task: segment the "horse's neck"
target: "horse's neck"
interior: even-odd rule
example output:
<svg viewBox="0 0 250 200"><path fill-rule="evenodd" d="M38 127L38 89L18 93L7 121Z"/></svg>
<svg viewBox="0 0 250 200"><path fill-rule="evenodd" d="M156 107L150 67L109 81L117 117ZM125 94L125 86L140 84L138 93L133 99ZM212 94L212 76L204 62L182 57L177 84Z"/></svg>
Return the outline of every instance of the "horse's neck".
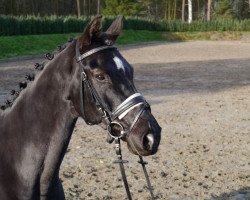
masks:
<svg viewBox="0 0 250 200"><path fill-rule="evenodd" d="M70 91L69 87L71 83L74 73L70 73L73 63L72 64L73 57L68 55L71 50L69 46L65 51L56 56L54 59L47 64L42 72L32 84L30 84L28 88L23 91L18 100L13 106L13 108L9 111L9 115L14 117L13 119L19 120L21 123L17 125L23 126L23 130L28 134L29 131L35 134L43 134L39 137L47 136L47 139L57 132L61 132L67 128L69 121L76 117L71 112L72 103L70 99Z"/></svg>
<svg viewBox="0 0 250 200"><path fill-rule="evenodd" d="M20 177L26 180L30 180L31 173L33 172L32 176L34 176L38 173L42 173L38 170L43 169L43 173L47 173L45 178L49 179L53 174L48 175L48 173L54 173L59 167L65 152L73 130L77 117L76 115L72 114L72 103L70 100L70 90L69 88L74 74L73 55L73 43L70 46L58 55L46 65L42 73L37 77L35 81L26 88L20 95L17 100L10 109L8 109L3 114L3 124L0 123L0 128L3 128L0 142L0 146L4 147L7 149L12 149L15 155L11 155L11 159L15 161L16 166L20 173ZM27 166L33 168L27 170ZM0 148L0 154L3 153ZM6 135L6 139L2 138Z"/></svg>

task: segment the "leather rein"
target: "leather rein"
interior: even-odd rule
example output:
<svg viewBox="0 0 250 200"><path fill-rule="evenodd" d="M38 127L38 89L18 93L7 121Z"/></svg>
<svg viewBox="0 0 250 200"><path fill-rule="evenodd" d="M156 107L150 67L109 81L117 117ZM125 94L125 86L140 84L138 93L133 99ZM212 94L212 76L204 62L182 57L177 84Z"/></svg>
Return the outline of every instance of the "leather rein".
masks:
<svg viewBox="0 0 250 200"><path fill-rule="evenodd" d="M128 199L132 200L132 198L127 180L123 163L127 163L128 161L122 159L120 139L125 137L131 132L133 128L140 116L144 111L146 109L150 109L149 105L144 98L140 93L136 93L131 95L125 100L112 112L108 107L102 100L93 85L90 79L89 80L85 71L85 67L82 61L89 56L103 50L112 49L118 49L114 46L103 46L92 49L82 54L80 54L78 43L76 43L76 60L80 67L80 106L82 115L86 123L89 124L85 119L85 114L84 103L85 99L83 94L84 90L88 90L90 94L91 101L94 102L98 110L102 113L102 117L107 124L108 133L107 142L111 143L115 140L115 148L117 159L113 162L119 164L121 173L123 180ZM130 111L137 106L141 106L141 108L134 119L134 120L128 131L125 130L123 126L119 121ZM139 162L142 166L143 170L152 199L156 199L154 197L153 191L146 168L147 161L146 163L138 152L139 156ZM113 129L119 127L119 133Z"/></svg>

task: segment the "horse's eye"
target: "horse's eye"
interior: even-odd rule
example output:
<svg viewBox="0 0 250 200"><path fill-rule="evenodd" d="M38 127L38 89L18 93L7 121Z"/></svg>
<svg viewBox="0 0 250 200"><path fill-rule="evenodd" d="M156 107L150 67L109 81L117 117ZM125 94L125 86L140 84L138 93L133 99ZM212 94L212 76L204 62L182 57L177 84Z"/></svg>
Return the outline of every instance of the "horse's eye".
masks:
<svg viewBox="0 0 250 200"><path fill-rule="evenodd" d="M101 74L97 75L96 74L95 78L100 81L104 81L105 80L105 76Z"/></svg>

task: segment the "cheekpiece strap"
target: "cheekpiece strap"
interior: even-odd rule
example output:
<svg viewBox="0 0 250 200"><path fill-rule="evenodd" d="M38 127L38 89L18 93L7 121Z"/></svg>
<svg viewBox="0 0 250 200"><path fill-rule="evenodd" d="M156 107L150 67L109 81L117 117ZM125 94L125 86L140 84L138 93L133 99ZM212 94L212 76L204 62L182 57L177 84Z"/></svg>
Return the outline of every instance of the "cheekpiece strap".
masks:
<svg viewBox="0 0 250 200"><path fill-rule="evenodd" d="M107 49L116 49L116 47L114 46L100 46L102 47L98 47L90 50L83 54L82 54L78 57L77 58L77 62L79 62L85 58L97 52Z"/></svg>

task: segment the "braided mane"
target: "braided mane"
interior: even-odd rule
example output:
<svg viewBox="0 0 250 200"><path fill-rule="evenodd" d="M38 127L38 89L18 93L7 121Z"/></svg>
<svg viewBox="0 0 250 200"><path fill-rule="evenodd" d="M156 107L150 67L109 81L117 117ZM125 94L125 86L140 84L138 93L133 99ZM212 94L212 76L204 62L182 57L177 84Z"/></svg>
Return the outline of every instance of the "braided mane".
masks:
<svg viewBox="0 0 250 200"><path fill-rule="evenodd" d="M18 97L21 92L26 88L28 84L33 82L35 80L36 72L34 73L30 73L25 75L25 77L26 81L22 81L18 83L19 88L18 90L14 90L14 89L10 91L10 96L11 94L12 98L7 98L4 105L0 105L0 113L7 108L12 106L15 101ZM58 46L56 50L52 53L47 53L43 56L48 59L41 63L35 63L34 66L35 70L39 71L38 72L42 71L47 64L58 54L66 48L68 44L72 42L74 40L73 38L69 38L67 42L67 43Z"/></svg>

